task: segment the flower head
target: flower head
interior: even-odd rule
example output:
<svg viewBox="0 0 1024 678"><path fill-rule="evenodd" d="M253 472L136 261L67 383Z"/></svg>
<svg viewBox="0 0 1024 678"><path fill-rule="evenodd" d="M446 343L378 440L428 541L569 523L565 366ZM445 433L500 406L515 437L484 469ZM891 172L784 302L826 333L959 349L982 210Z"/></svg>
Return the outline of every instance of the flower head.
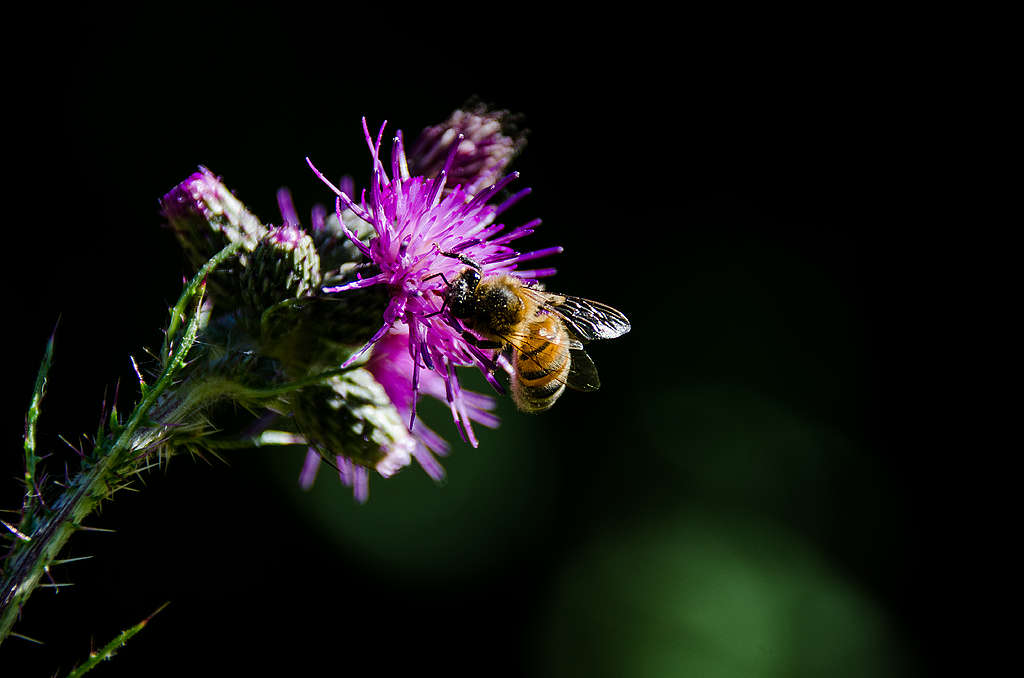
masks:
<svg viewBox="0 0 1024 678"><path fill-rule="evenodd" d="M494 220L530 191L525 188L496 204L491 202L519 174L513 173L471 194L460 185L448 186L448 179L461 144L451 143L445 163L435 177L411 176L400 131L394 136L389 173L379 155L384 125L374 140L363 120L363 131L371 153L372 175L369 189L357 203L346 191L331 184L310 161L311 168L336 194L336 214L346 236L377 271L341 285L323 288L325 294L340 295L358 289L382 284L390 295L379 329L346 365L377 344L367 367L384 386L396 407L408 411L410 429L417 433L426 448L443 454L442 440L415 422L415 403L421 392L445 398L461 437L474 446L478 445L470 422L494 425L496 421L487 411L490 398L462 390L455 367L475 365L498 391L502 390L493 374L497 362L495 354L466 342L462 324L444 309L445 281L455 278L466 265L450 254L458 254L480 265L483 274L512 273L527 282L555 273L553 268L522 270L519 264L561 251L560 246L521 254L509 244L533 232L540 219L510 229ZM373 228L370 239L365 243L345 225L349 212Z"/></svg>
<svg viewBox="0 0 1024 678"><path fill-rule="evenodd" d="M512 274L528 283L554 273L554 268L520 269L522 263L562 251L559 246L524 253L513 248L517 240L533 232L539 219L511 228L495 220L530 191L504 192L519 174L500 176L524 140L507 125L511 116L479 107L457 112L442 125L426 128L407 158L401 132L395 133L389 164L380 159L384 125L374 138L363 120L363 129L372 160L370 182L357 198L352 179L333 185L309 162L314 171L337 194L334 213L315 207L308 227L302 226L288 190L279 190L280 226L262 225L209 170L202 169L163 197L164 213L190 258L200 263L229 243L241 241L242 248L212 280L217 318L205 336L211 358L230 363L234 356L257 357L267 365L261 376L271 390L290 380L306 383L287 397L269 404L271 411L290 414L291 424L310 448L299 482L308 487L322 461L335 468L359 501L366 501L371 470L387 478L415 459L434 480L445 474L435 456L445 456L450 448L444 438L416 418L417 401L425 395L447 403L460 438L477 447L473 424L495 427L494 398L462 388L456 368L473 366L498 392L504 391L494 375L497 367L510 367L495 351L481 348L446 303L448 286L471 262L483 275ZM246 384L252 392L262 383Z"/></svg>
<svg viewBox="0 0 1024 678"><path fill-rule="evenodd" d="M525 132L518 130L517 117L504 110L494 110L481 103L467 105L453 112L446 122L425 128L412 146L409 160L412 174L432 178L437 176L449 161L448 185L461 184L464 191L473 194L495 182L513 158L525 144ZM453 144L457 146L453 160L446 161Z"/></svg>
<svg viewBox="0 0 1024 678"><path fill-rule="evenodd" d="M311 484L320 460L333 457L343 483L353 488L356 499L363 503L368 497L368 469L374 469L384 477L389 477L409 463L411 455L415 454L419 444L406 428L399 411L390 400L390 396L369 370L358 368L333 377L322 385L304 388L296 395L292 410L297 427L303 433L310 448L300 481L305 487Z"/></svg>
<svg viewBox="0 0 1024 678"><path fill-rule="evenodd" d="M240 276L242 305L247 311L244 317L253 325L252 331L258 335L262 332L261 322L263 313L272 306L284 300L306 297L319 286L322 280L319 257L311 237L307 235L296 225L287 224L283 226L269 229L254 249Z"/></svg>

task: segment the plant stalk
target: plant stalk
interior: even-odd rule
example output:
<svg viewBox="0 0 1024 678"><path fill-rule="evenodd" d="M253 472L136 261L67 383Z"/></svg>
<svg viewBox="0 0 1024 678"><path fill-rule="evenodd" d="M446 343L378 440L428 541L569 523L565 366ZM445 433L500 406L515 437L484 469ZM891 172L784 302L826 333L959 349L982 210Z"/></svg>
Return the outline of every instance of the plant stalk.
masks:
<svg viewBox="0 0 1024 678"><path fill-rule="evenodd" d="M188 302L192 302L188 320L180 335L175 332L173 349L165 357L164 369L155 384L143 387L143 397L126 423L97 441L92 453L83 458L81 471L73 477L61 495L48 507L41 501L26 502L26 509L17 529L7 526L17 540L7 557L0 587L0 644L9 635L24 603L39 584L73 533L82 527L82 521L129 477L147 463L148 452L166 440L167 431L222 395L217 388L198 388L189 380L170 389L196 339L200 323L200 311L205 278L216 266L234 253L242 243L233 243L213 257L197 274L186 288L173 313L178 321ZM151 415L155 406L162 410L158 425L154 424ZM26 493L36 492L34 485L26 486ZM178 326L172 320L172 330Z"/></svg>

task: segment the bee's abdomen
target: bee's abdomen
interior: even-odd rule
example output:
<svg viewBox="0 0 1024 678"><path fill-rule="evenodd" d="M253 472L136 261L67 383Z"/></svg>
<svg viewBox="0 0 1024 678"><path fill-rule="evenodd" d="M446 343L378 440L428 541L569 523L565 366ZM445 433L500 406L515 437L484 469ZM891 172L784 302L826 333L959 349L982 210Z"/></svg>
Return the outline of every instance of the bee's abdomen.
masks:
<svg viewBox="0 0 1024 678"><path fill-rule="evenodd" d="M516 352L513 363L516 373L516 378L512 380L512 397L519 409L526 412L539 412L549 409L565 389L566 380L571 366L567 339L564 327L552 318L546 318L532 328L530 341L520 352Z"/></svg>

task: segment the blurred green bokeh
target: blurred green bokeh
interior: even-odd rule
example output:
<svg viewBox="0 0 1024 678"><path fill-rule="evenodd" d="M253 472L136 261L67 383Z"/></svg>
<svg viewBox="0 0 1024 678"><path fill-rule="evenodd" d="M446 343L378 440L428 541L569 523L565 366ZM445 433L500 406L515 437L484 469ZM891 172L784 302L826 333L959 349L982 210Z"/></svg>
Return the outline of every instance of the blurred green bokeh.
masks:
<svg viewBox="0 0 1024 678"><path fill-rule="evenodd" d="M669 464L674 473L670 481L688 504L771 518L799 529L824 544L840 539L848 546L887 539L887 512L891 511L892 489L877 460L836 429L800 415L793 406L742 386L721 383L684 385L657 397L641 415L646 439L653 453Z"/></svg>
<svg viewBox="0 0 1024 678"><path fill-rule="evenodd" d="M876 606L802 541L767 521L724 521L714 515L693 512L667 516L643 525L628 523L611 530L576 556L563 572L542 630L544 649L539 675L730 678L840 676L902 676L902 658L885 619Z"/></svg>
<svg viewBox="0 0 1024 678"><path fill-rule="evenodd" d="M503 402L500 431L480 430L480 449L459 448L445 463L455 480L440 488L414 467L388 480L372 479L370 503L359 507L326 467L311 493L300 493L294 480L299 458L289 455L273 456L282 487L296 500L296 509L348 559L374 571L380 579L396 578L421 585L476 576L529 549L550 548L549 535L567 539L567 551L553 556L554 572L531 631L535 675L638 676L902 676L907 661L902 639L877 603L825 550L830 530L854 530L839 536L861 544L857 526L873 525L878 508L871 493L843 490L871 478L871 467L853 444L837 432L805 420L785 406L743 387L721 385L681 387L655 398L640 418L648 454L665 462L649 486L668 490L669 503L663 513L638 508L614 519L592 515L602 529L567 535L547 519L558 510L551 475L539 460L554 449ZM427 406L421 414L440 427L445 425L446 408Z"/></svg>

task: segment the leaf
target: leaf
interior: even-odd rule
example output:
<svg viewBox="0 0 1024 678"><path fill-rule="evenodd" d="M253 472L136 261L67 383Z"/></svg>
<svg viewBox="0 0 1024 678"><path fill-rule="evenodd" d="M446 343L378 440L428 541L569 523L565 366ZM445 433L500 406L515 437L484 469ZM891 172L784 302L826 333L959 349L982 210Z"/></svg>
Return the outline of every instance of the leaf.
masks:
<svg viewBox="0 0 1024 678"><path fill-rule="evenodd" d="M67 678L77 678L85 674L102 661L111 658L127 641L144 628L151 619L168 605L169 601L162 605L150 615L135 625L126 629L116 636L101 649L90 653L88 659L68 673Z"/></svg>

